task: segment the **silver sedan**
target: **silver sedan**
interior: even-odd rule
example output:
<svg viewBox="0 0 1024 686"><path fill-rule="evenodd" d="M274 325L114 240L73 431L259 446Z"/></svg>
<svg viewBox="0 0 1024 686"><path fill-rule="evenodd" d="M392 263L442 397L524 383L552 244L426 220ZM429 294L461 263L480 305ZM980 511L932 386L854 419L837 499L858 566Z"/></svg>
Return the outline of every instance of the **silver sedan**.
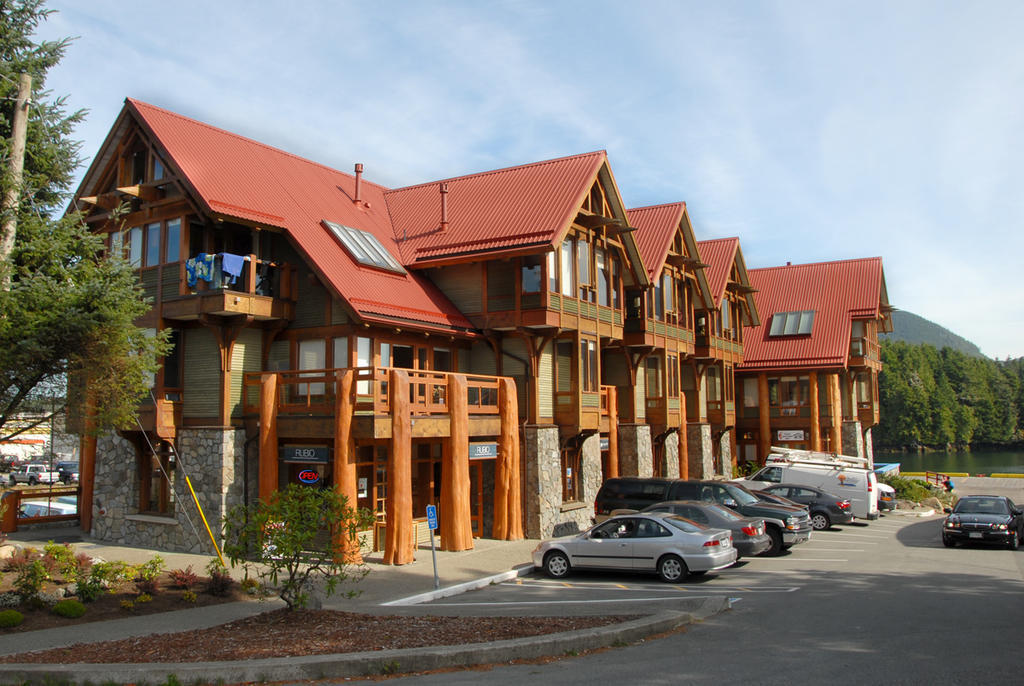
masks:
<svg viewBox="0 0 1024 686"><path fill-rule="evenodd" d="M689 574L697 575L727 567L736 561L737 555L729 530L709 528L670 513L638 513L613 517L578 535L544 541L533 552L533 564L555 579L565 577L574 569L656 572L665 582L679 582Z"/></svg>

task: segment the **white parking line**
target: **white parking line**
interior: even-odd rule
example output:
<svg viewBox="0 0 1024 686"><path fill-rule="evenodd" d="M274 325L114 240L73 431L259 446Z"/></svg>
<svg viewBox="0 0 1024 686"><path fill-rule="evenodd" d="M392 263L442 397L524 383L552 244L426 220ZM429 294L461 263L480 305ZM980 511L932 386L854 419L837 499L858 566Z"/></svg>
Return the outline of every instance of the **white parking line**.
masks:
<svg viewBox="0 0 1024 686"><path fill-rule="evenodd" d="M793 557L773 557L769 558L762 558L766 561L783 561L806 562L849 562L849 559L833 558L811 558L801 557L797 558Z"/></svg>
<svg viewBox="0 0 1024 686"><path fill-rule="evenodd" d="M853 533L844 531L840 532L819 531L821 532L815 532L815 539L818 540L822 537L833 538L863 538L885 540L891 540L893 537L889 535L880 535Z"/></svg>
<svg viewBox="0 0 1024 686"><path fill-rule="evenodd" d="M640 591L667 592L681 591L686 592L705 592L709 589L700 586L690 587L686 586L659 584L636 584L628 586L622 584L605 582L579 582L575 584L571 582L559 582L559 586L563 585L569 588L583 590ZM543 580L525 581L521 583L507 582L499 585L506 586L512 586L520 588L529 587L548 588L552 586L551 582ZM766 592L793 592L798 587L785 586L767 586L762 588ZM725 586L720 586L716 584L713 590L722 592L739 590L746 592L750 591L748 587L736 588Z"/></svg>

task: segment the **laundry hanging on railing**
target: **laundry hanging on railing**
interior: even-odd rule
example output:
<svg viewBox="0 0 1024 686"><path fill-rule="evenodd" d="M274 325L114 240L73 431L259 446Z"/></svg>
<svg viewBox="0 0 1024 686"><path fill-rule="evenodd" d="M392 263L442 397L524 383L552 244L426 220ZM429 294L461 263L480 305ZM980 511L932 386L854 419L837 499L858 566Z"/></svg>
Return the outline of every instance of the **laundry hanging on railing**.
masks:
<svg viewBox="0 0 1024 686"><path fill-rule="evenodd" d="M228 278L225 280L230 284L234 284L237 278L241 276L244 264L248 259L247 257L228 253L220 253L222 260L222 271Z"/></svg>
<svg viewBox="0 0 1024 686"><path fill-rule="evenodd" d="M214 279L215 267L215 254L199 253L196 257L187 259L186 264L187 283L191 287L195 287L198 278L209 282Z"/></svg>

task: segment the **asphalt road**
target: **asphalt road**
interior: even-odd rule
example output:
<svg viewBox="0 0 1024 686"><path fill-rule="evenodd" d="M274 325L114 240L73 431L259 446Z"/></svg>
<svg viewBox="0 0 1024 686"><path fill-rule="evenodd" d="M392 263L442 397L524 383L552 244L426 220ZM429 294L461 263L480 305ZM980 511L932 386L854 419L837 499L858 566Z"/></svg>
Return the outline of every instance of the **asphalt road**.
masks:
<svg viewBox="0 0 1024 686"><path fill-rule="evenodd" d="M724 595L733 599L733 609L680 632L634 645L543 664L527 664L402 678L403 682L419 684L719 684L999 684L1024 682L1024 548L1017 552L984 547L945 549L940 542L940 515L925 519L889 516L867 525L853 525L814 534L813 540L778 558L755 558L727 570L678 585L664 585L651 576L579 575L557 583L536 575L431 604L434 610L465 614L638 614L669 607L685 608L687 602L704 595Z"/></svg>

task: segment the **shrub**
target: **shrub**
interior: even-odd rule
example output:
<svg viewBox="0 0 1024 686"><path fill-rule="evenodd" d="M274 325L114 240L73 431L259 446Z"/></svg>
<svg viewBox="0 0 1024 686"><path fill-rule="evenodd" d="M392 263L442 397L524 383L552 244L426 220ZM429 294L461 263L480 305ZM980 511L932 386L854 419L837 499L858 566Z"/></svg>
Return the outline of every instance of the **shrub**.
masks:
<svg viewBox="0 0 1024 686"><path fill-rule="evenodd" d="M144 592L139 594L135 600L136 603L147 603L151 602L154 598L149 594Z"/></svg>
<svg viewBox="0 0 1024 686"><path fill-rule="evenodd" d="M197 602L198 596L194 591L190 590L186 590L182 595L182 600L189 603L193 603Z"/></svg>
<svg viewBox="0 0 1024 686"><path fill-rule="evenodd" d="M153 594L159 591L158 577L165 568L165 563L160 555L154 555L150 560L136 567L134 581L136 586L140 593L145 594Z"/></svg>
<svg viewBox="0 0 1024 686"><path fill-rule="evenodd" d="M221 564L219 560L214 559L207 565L206 570L209 577L206 588L206 591L212 595L222 597L228 594L232 581L230 574L226 568Z"/></svg>
<svg viewBox="0 0 1024 686"><path fill-rule="evenodd" d="M240 505L231 509L224 518L225 550L233 564L253 558L260 563L259 574L263 585L276 588L280 596L292 610L306 606L309 599L308 588L322 585L327 596L334 593L340 583L359 581L366 573L366 567L351 565L349 554L356 543L356 533L372 524L372 514L366 510L357 510L349 506L346 498L332 489L314 489L290 483L285 489L274 494L268 502L258 501L247 508Z"/></svg>
<svg viewBox="0 0 1024 686"><path fill-rule="evenodd" d="M24 616L16 610L10 609L0 611L0 628L11 628L20 625L24 620Z"/></svg>
<svg viewBox="0 0 1024 686"><path fill-rule="evenodd" d="M184 569L173 569L169 573L173 587L182 589L189 590L198 583L198 576L192 570L191 565Z"/></svg>
<svg viewBox="0 0 1024 686"><path fill-rule="evenodd" d="M130 612L134 612L135 606L135 602L129 599L125 599L120 601L120 607L125 610Z"/></svg>
<svg viewBox="0 0 1024 686"><path fill-rule="evenodd" d="M35 604L40 604L40 593L45 582L50 579L50 574L42 559L35 559L24 564L17 570L13 586L21 596L24 602Z"/></svg>
<svg viewBox="0 0 1024 686"><path fill-rule="evenodd" d="M35 560L41 559L41 553L36 549L31 547L27 547L18 550L7 560L4 566L5 571L15 571Z"/></svg>
<svg viewBox="0 0 1024 686"><path fill-rule="evenodd" d="M936 491L933 490L927 482L917 479L902 477L894 475L883 475L880 480L889 485L895 490L897 498L914 502L920 502L924 499L936 495Z"/></svg>
<svg viewBox="0 0 1024 686"><path fill-rule="evenodd" d="M78 618L85 614L86 610L85 605L80 601L72 598L68 598L58 602L53 606L52 611L56 614L68 618Z"/></svg>

